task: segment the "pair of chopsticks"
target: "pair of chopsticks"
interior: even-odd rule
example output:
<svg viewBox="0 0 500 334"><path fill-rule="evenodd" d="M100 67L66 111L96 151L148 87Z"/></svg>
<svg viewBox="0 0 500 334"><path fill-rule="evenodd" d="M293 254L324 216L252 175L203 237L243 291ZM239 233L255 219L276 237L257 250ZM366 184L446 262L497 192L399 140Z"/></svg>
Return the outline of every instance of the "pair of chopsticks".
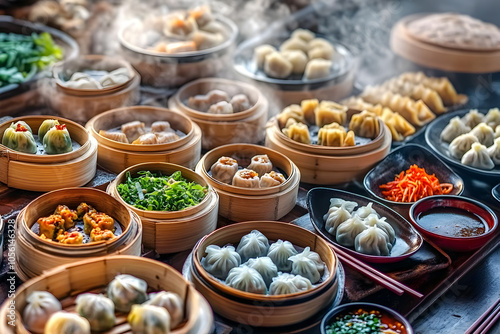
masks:
<svg viewBox="0 0 500 334"><path fill-rule="evenodd" d="M495 301L495 302L492 306L485 311L467 330L464 334L484 334L488 332L495 324L500 318L500 298Z"/></svg>
<svg viewBox="0 0 500 334"><path fill-rule="evenodd" d="M351 255L341 249L333 244L329 244L330 246L335 252L340 260L347 265L351 267L357 271L363 274L377 283L400 296L406 292L413 296L421 299L424 295L410 288L394 279L384 274Z"/></svg>

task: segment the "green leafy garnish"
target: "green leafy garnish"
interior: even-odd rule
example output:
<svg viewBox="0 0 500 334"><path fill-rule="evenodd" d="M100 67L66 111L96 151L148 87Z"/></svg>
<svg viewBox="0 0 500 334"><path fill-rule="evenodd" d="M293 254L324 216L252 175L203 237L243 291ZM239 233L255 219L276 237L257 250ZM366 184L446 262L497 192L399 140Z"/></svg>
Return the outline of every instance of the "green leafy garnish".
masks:
<svg viewBox="0 0 500 334"><path fill-rule="evenodd" d="M382 324L380 318L380 314L369 313L367 312L363 312L359 314L347 314L342 316L336 317L330 325L326 327L326 334L357 334L361 333L366 334L372 334L383 333L382 328Z"/></svg>
<svg viewBox="0 0 500 334"><path fill-rule="evenodd" d="M10 33L0 33L0 87L12 84L18 84L26 81L30 79L39 71L59 60L63 59L63 49L55 43L49 33L44 32L39 34L33 33L30 35L22 35Z"/></svg>
<svg viewBox="0 0 500 334"><path fill-rule="evenodd" d="M143 210L152 211L179 211L200 203L206 195L208 189L194 182L188 182L182 176L179 170L169 176L164 176L160 173L153 173L149 171L140 171L137 177L132 177L128 171L126 174L126 182L118 185L117 189L121 197L129 204Z"/></svg>

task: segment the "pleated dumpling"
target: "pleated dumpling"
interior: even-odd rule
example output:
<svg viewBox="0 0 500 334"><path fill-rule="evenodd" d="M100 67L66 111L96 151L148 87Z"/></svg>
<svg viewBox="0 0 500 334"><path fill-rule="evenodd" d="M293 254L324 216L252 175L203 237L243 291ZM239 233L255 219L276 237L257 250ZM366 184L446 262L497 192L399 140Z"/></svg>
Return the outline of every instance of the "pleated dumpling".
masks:
<svg viewBox="0 0 500 334"><path fill-rule="evenodd" d="M241 112L251 108L251 104L248 98L245 94L236 94L231 98L230 103L233 109L233 113Z"/></svg>
<svg viewBox="0 0 500 334"><path fill-rule="evenodd" d="M276 277L274 277L269 289L269 295L280 295L296 293L303 291L306 291L312 288L312 284L307 278L297 275L290 274L286 273L282 273Z"/></svg>
<svg viewBox="0 0 500 334"><path fill-rule="evenodd" d="M2 139L2 145L17 151L25 153L36 154L37 150L37 146L34 138L32 133L25 126L20 123L17 123L16 128L8 127L4 132Z"/></svg>
<svg viewBox="0 0 500 334"><path fill-rule="evenodd" d="M268 173L265 173L260 179L260 186L261 188L277 186L285 182L287 180L286 179L283 175L283 174L275 172L276 171L272 171Z"/></svg>
<svg viewBox="0 0 500 334"><path fill-rule="evenodd" d="M500 165L500 137L498 138L496 138L493 145L488 148L487 151L492 161L493 161L495 165Z"/></svg>
<svg viewBox="0 0 500 334"><path fill-rule="evenodd" d="M302 100L301 103L301 107L304 119L309 124L315 124L315 110L318 106L319 104L319 100L317 99L310 99L306 100Z"/></svg>
<svg viewBox="0 0 500 334"><path fill-rule="evenodd" d="M151 124L151 132L156 133L168 132L173 131L169 122L167 121L156 121Z"/></svg>
<svg viewBox="0 0 500 334"><path fill-rule="evenodd" d="M225 282L229 286L233 288L237 289L241 291L259 294L265 294L267 290L265 282L260 273L256 270L248 266L242 266L231 269Z"/></svg>
<svg viewBox="0 0 500 334"><path fill-rule="evenodd" d="M471 149L473 143L479 143L477 137L470 133L465 133L455 138L450 144L448 148L450 155L457 159L461 159L465 153Z"/></svg>
<svg viewBox="0 0 500 334"><path fill-rule="evenodd" d="M365 110L360 113L353 115L350 121L349 125L349 129L353 131L355 135L359 136L373 139L379 135L380 129L379 121L378 117L373 113Z"/></svg>
<svg viewBox="0 0 500 334"><path fill-rule="evenodd" d="M235 173L231 184L234 186L246 188L258 188L260 187L260 183L259 174L256 172L252 170L248 169L242 169L240 170L239 170Z"/></svg>
<svg viewBox="0 0 500 334"><path fill-rule="evenodd" d="M353 201L349 201L339 198L331 198L330 201L329 209L334 209L338 208L343 207L350 213L353 213L355 208L358 206L358 203Z"/></svg>
<svg viewBox="0 0 500 334"><path fill-rule="evenodd" d="M302 29L300 28L294 30L291 35L291 38L296 39L300 39L306 42L309 42L315 38L315 34L311 31L306 29Z"/></svg>
<svg viewBox="0 0 500 334"><path fill-rule="evenodd" d="M217 278L224 280L227 276L229 272L232 268L237 267L241 264L241 259L240 255L236 252L234 247L230 246L220 247L216 245L208 245L205 251L207 255L201 259L201 263L203 267L207 272L211 274Z"/></svg>
<svg viewBox="0 0 500 334"><path fill-rule="evenodd" d="M116 310L123 312L129 312L133 304L141 304L147 300L147 296L146 292L147 288L147 283L143 280L127 274L119 274L109 284L107 290L107 296L113 301Z"/></svg>
<svg viewBox="0 0 500 334"><path fill-rule="evenodd" d="M349 202L343 202L339 207L335 206L331 206L328 212L324 217L325 223L325 228L329 234L335 235L337 229L339 225L350 218L351 218L351 212L348 210Z"/></svg>
<svg viewBox="0 0 500 334"><path fill-rule="evenodd" d="M166 334L170 333L171 324L170 323L170 315L165 308L152 305L143 304L141 305L133 305L132 309L128 315L127 320L131 328L133 333L150 334Z"/></svg>
<svg viewBox="0 0 500 334"><path fill-rule="evenodd" d="M416 130L414 126L398 113L384 107L381 114L379 116L388 127L391 132L392 138L396 141L400 141L409 136L415 133Z"/></svg>
<svg viewBox="0 0 500 334"><path fill-rule="evenodd" d="M500 109L498 108L491 108L485 116L484 118L484 122L489 126L493 128L493 129L500 125Z"/></svg>
<svg viewBox="0 0 500 334"><path fill-rule="evenodd" d="M381 229L376 226L373 226L368 228L359 234L357 236L355 240L355 251L365 254L379 256L389 256L392 246L389 242L389 238L385 232Z"/></svg>
<svg viewBox="0 0 500 334"><path fill-rule="evenodd" d="M256 155L251 158L251 162L249 166L246 168L253 170L259 174L260 175L264 175L265 173L269 173L273 170L273 165L267 154L263 154L261 155Z"/></svg>
<svg viewBox="0 0 500 334"><path fill-rule="evenodd" d="M70 152L73 150L72 141L69 133L67 129L65 124L60 125L56 125L49 130L45 135L42 142L44 150L48 154L60 154Z"/></svg>
<svg viewBox="0 0 500 334"><path fill-rule="evenodd" d="M132 121L121 125L121 129L124 134L126 135L129 142L133 142L134 141L142 135L144 135L146 132L144 123L139 121Z"/></svg>
<svg viewBox="0 0 500 334"><path fill-rule="evenodd" d="M294 248L293 244L288 241L284 241L280 239L279 240L271 244L268 251L267 255L276 265L279 271L286 272L292 271L291 270L292 263L289 259L289 257L298 253L296 249Z"/></svg>
<svg viewBox="0 0 500 334"><path fill-rule="evenodd" d="M267 255L269 247L269 242L265 235L260 232L256 230L252 230L249 234L243 236L240 241L236 250L240 256L243 263L252 258L262 257Z"/></svg>
<svg viewBox="0 0 500 334"><path fill-rule="evenodd" d="M289 61L292 65L292 73L295 74L300 74L304 73L308 60L307 56L303 51L299 50L288 50L282 52L283 57Z"/></svg>
<svg viewBox="0 0 500 334"><path fill-rule="evenodd" d="M128 144L129 143L127 138L125 134L122 132L113 132L104 130L100 130L99 132L99 136L100 135L111 140Z"/></svg>
<svg viewBox="0 0 500 334"><path fill-rule="evenodd" d="M466 125L470 127L471 129L478 125L479 123L483 122L484 116L481 112L480 114L477 109L471 109L468 113L461 118L462 122Z"/></svg>
<svg viewBox="0 0 500 334"><path fill-rule="evenodd" d="M280 114L277 115L278 125L279 123L280 129L281 128L285 127L290 119L292 119L299 123L305 123L304 114L302 109L300 105L295 104L291 104L293 105L288 106L282 110Z"/></svg>
<svg viewBox="0 0 500 334"><path fill-rule="evenodd" d="M202 112L207 112L211 104L208 99L209 98L205 95L197 95L189 97L187 104L188 107L195 110Z"/></svg>
<svg viewBox="0 0 500 334"><path fill-rule="evenodd" d="M487 123L482 122L475 126L470 132L472 134L476 137L481 144L487 147L493 145L494 139L494 132L492 128L489 126L485 124Z"/></svg>
<svg viewBox="0 0 500 334"><path fill-rule="evenodd" d="M377 216L378 217L379 216L375 209L373 209L373 202L369 202L366 206L362 206L355 211L354 210L353 215L356 215L363 219L368 217L368 216L372 214Z"/></svg>
<svg viewBox="0 0 500 334"><path fill-rule="evenodd" d="M111 87L122 84L126 83L130 78L129 70L123 67L112 71L102 77L99 81L100 85L104 88Z"/></svg>
<svg viewBox="0 0 500 334"><path fill-rule="evenodd" d="M144 305L151 305L165 308L168 312L170 316L170 329L177 327L181 323L184 318L184 303L180 296L174 292L166 291L159 291L161 292L149 293L149 300L144 303Z"/></svg>
<svg viewBox="0 0 500 334"><path fill-rule="evenodd" d="M298 142L306 144L310 144L311 142L309 129L307 125L303 123L296 122L294 119L290 119L286 124L285 128L282 129L283 134L284 134L291 139Z"/></svg>
<svg viewBox="0 0 500 334"><path fill-rule="evenodd" d="M339 225L336 231L336 241L341 245L348 247L353 247L356 236L367 228L362 219L358 216L354 215Z"/></svg>
<svg viewBox="0 0 500 334"><path fill-rule="evenodd" d="M307 63L304 74L304 79L308 80L312 80L324 78L329 76L332 65L332 61L319 58L315 58L317 59L312 59Z"/></svg>
<svg viewBox="0 0 500 334"><path fill-rule="evenodd" d="M333 147L340 147L345 146L344 143L347 137L347 133L345 129L337 123L333 122L324 126L319 130L318 135L318 145L328 146Z"/></svg>
<svg viewBox="0 0 500 334"><path fill-rule="evenodd" d="M213 178L220 181L228 184L232 181L234 176L238 170L238 162L234 158L222 156L211 166L210 171Z"/></svg>
<svg viewBox="0 0 500 334"><path fill-rule="evenodd" d="M277 78L281 79L289 77L292 73L293 67L292 63L287 59L280 53L275 51L270 53L265 56L264 67L264 72L270 77Z"/></svg>
<svg viewBox="0 0 500 334"><path fill-rule="evenodd" d="M321 278L325 270L325 265L318 253L311 251L310 247L306 247L302 252L292 256L288 260L292 261L292 269L291 274L299 275L306 278L310 280L312 284L316 284Z"/></svg>
<svg viewBox="0 0 500 334"><path fill-rule="evenodd" d="M93 331L103 331L108 330L114 327L115 323L114 303L108 298L101 294L85 293L79 295L76 299L76 311L81 316L85 318L89 321L90 326Z"/></svg>
<svg viewBox="0 0 500 334"><path fill-rule="evenodd" d="M221 101L211 105L208 111L208 113L213 114L233 114L233 105L226 101Z"/></svg>
<svg viewBox="0 0 500 334"><path fill-rule="evenodd" d="M494 169L495 165L488 153L486 146L479 143L473 143L471 149L464 154L461 160L462 164L474 167L481 169L489 170Z"/></svg>
<svg viewBox="0 0 500 334"><path fill-rule="evenodd" d="M471 128L463 123L459 116L456 116L451 119L448 124L443 130L441 133L440 138L445 142L449 143L455 139L457 137L463 134L470 132Z"/></svg>
<svg viewBox="0 0 500 334"><path fill-rule="evenodd" d="M346 122L347 114L347 107L339 104L332 101L322 100L319 104L315 111L315 123L318 127L322 127L327 124L335 122L342 125Z"/></svg>
<svg viewBox="0 0 500 334"><path fill-rule="evenodd" d="M47 119L43 121L38 130L38 138L40 142L43 142L43 139L45 135L50 129L56 125L59 125L59 121L55 119Z"/></svg>
<svg viewBox="0 0 500 334"><path fill-rule="evenodd" d="M274 277L278 276L278 268L269 257L259 257L255 258L251 258L244 264L256 270L262 277L267 287L269 287Z"/></svg>
<svg viewBox="0 0 500 334"><path fill-rule="evenodd" d="M386 217L381 217L383 218L378 217L378 215L371 214L363 220L364 224L371 227L371 226L375 226L381 229L386 233L389 238L389 242L393 245L395 244L396 240L396 236L395 231L391 224L390 224L386 221Z"/></svg>
<svg viewBox="0 0 500 334"><path fill-rule="evenodd" d="M265 61L265 57L269 54L277 51L275 47L271 45L267 44L264 44L259 46L254 49L254 55L253 57L254 61L259 69L263 69L264 67Z"/></svg>
<svg viewBox="0 0 500 334"><path fill-rule="evenodd" d="M63 311L59 311L51 315L45 326L44 333L50 333L79 334L91 334L91 329L88 320L75 314Z"/></svg>
<svg viewBox="0 0 500 334"><path fill-rule="evenodd" d="M33 291L27 298L27 304L23 311L23 322L27 329L35 333L43 333L45 325L50 316L55 313L62 310L61 302L50 293L46 291Z"/></svg>

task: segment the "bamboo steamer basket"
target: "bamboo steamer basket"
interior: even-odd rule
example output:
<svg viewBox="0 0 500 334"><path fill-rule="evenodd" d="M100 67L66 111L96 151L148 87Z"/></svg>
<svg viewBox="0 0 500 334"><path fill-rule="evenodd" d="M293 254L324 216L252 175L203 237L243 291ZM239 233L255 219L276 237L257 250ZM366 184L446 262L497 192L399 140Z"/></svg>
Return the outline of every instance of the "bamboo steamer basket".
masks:
<svg viewBox="0 0 500 334"><path fill-rule="evenodd" d="M178 294L184 301L185 307L184 311L185 319L181 324L171 331L172 334L211 333L213 325L213 315L209 305L202 295L173 268L155 260L132 256L117 255L119 256L108 256L85 260L59 266L27 282L20 287L13 298L8 300L1 305L0 313L2 317L0 324L0 332L6 334L30 334L23 324L21 315L27 304L27 298L33 291L48 291L61 301L64 310L75 314L75 300L77 295L86 292L101 293L117 274L129 274L144 280L148 283L148 287L153 291L170 291ZM127 315L123 313L116 313L117 317L114 329L100 333L108 334L115 333L132 333L126 319ZM11 326L7 323L10 313L9 302L15 302L16 310L16 326Z"/></svg>
<svg viewBox="0 0 500 334"><path fill-rule="evenodd" d="M330 185L338 184L351 181L362 178L377 162L381 160L390 152L392 137L388 128L384 124L384 129L383 141L379 147L365 153L343 156L333 156L317 154L301 151L289 146L278 139L278 128L274 126L267 127L265 145L284 154L292 160L297 166L301 173L301 182L313 184Z"/></svg>
<svg viewBox="0 0 500 334"><path fill-rule="evenodd" d="M181 87L178 91L169 101L169 108L181 111L200 126L203 134L202 147L208 150L222 145L234 143L251 143L256 144L264 139L265 127L268 116L268 101L259 90L248 84L236 81L218 78L206 78L196 80ZM185 102L191 97L197 95L203 95L215 89L218 89L226 92L231 96L238 94L243 94L247 95L252 107L243 111L231 114L212 114L195 110L187 106Z"/></svg>
<svg viewBox="0 0 500 334"><path fill-rule="evenodd" d="M338 286L338 282L336 273L338 261L334 252L323 239L317 235L293 224L273 221L255 221L230 225L217 230L201 240L193 250L191 270L194 285L205 297L212 306L215 312L234 321L255 326L270 327L275 327L295 324L305 320L329 305L335 298ZM261 232L270 240L288 240L293 244L302 248L309 247L320 255L328 270L328 277L308 291L285 295L262 295L244 292L227 286L206 272L201 264L201 260L205 255L205 248L210 245L216 245L237 244L243 236L251 232L253 229Z"/></svg>
<svg viewBox="0 0 500 334"><path fill-rule="evenodd" d="M143 243L146 248L153 249L158 253L172 253L190 249L194 246L199 239L215 230L217 225L219 197L213 188L200 175L189 169L179 165L164 163L144 163L128 168L120 173L117 177L108 187L107 192L130 210L134 211L141 219L143 228ZM136 177L138 171L146 171L158 171L165 175L170 175L177 171L181 171L182 176L189 181L193 181L203 186L208 186L208 191L206 196L198 205L179 211L148 211L139 209L125 202L118 192L117 186L125 181L127 172Z"/></svg>
<svg viewBox="0 0 500 334"><path fill-rule="evenodd" d="M0 181L9 187L32 191L45 192L68 187L82 186L91 181L96 173L97 161L97 143L81 125L66 119L49 115L51 116L25 116L11 119L1 124L0 129L1 135L13 122L24 121L33 129L34 134L38 134L38 129L45 119L55 119L66 125L72 139L82 146L68 153L51 155L40 155L18 152L0 144Z"/></svg>
<svg viewBox="0 0 500 334"><path fill-rule="evenodd" d="M53 75L54 79L50 84L41 86L43 96L48 106L62 116L82 123L87 121L98 114L108 110L125 106L130 106L139 102L140 98L140 93L139 89L140 81L140 76L127 61L118 58L100 55L85 55L77 58L69 59L54 66L53 71ZM62 77L68 77L74 72L86 70L104 70L108 72L124 66L128 70L131 78L126 82L122 84L107 88L99 89L73 89L65 86Z"/></svg>
<svg viewBox="0 0 500 334"><path fill-rule="evenodd" d="M83 259L107 255L133 255L140 256L141 252L142 228L140 218L119 201L102 191L92 188L66 188L48 193L40 196L28 204L17 217L16 224L16 258L15 265L18 276L24 281L42 274L44 271L60 265L72 263L77 259ZM30 229L36 222L38 218L47 216L53 213L58 204L63 204L73 208L82 202L85 202L100 211L108 214L120 223L123 231L121 235L111 240L75 245L62 244L42 239Z"/></svg>
<svg viewBox="0 0 500 334"><path fill-rule="evenodd" d="M487 73L498 72L500 69L500 50L494 50L489 51L483 50L469 50L446 47L426 42L414 37L407 29L408 24L417 19L421 18L428 14L414 14L406 17L399 21L394 27L391 32L391 48L397 54L417 64L430 68L453 72L472 73Z"/></svg>
<svg viewBox="0 0 500 334"><path fill-rule="evenodd" d="M201 129L186 116L178 112L163 108L143 106L134 106L111 110L98 115L90 120L86 125L89 132L99 142L97 160L99 165L117 174L127 168L143 162L167 162L181 165L193 169L201 156ZM125 123L138 120L148 125L155 121L168 121L173 129L181 131L187 135L175 141L163 144L143 145L126 144L111 140L100 135L99 130L107 130L118 127Z"/></svg>
<svg viewBox="0 0 500 334"><path fill-rule="evenodd" d="M214 149L205 154L196 166L196 172L202 176L206 181L210 185L216 190L220 198L219 215L233 221L258 220L276 220L281 218L291 211L295 206L299 187L300 177L300 172L296 165L284 155L274 150L261 146L249 144L229 144ZM233 186L219 181L212 177L209 172L210 168L220 157L225 156L232 157L239 161L243 159L250 160L253 156L259 154L267 154L274 166L283 171L287 177L285 182L278 186L265 188L256 188L252 189Z"/></svg>

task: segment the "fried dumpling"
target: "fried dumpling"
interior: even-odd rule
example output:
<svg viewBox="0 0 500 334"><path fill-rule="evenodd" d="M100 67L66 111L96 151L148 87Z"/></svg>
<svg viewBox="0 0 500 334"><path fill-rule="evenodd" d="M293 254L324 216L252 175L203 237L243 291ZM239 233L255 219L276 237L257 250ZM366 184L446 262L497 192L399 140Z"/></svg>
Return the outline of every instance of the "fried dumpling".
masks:
<svg viewBox="0 0 500 334"><path fill-rule="evenodd" d="M455 139L457 137L463 134L470 132L471 128L463 123L459 116L456 116L451 119L448 124L443 130L441 133L440 138L444 141L449 143Z"/></svg>
<svg viewBox="0 0 500 334"><path fill-rule="evenodd" d="M347 114L347 107L339 104L332 101L322 100L319 104L315 110L315 124L319 127L335 122L342 125L346 122Z"/></svg>
<svg viewBox="0 0 500 334"><path fill-rule="evenodd" d="M297 123L294 119L290 119L287 123L285 128L282 129L282 131L286 136L295 141L306 144L310 144L311 143L309 130L306 124L298 122Z"/></svg>
<svg viewBox="0 0 500 334"><path fill-rule="evenodd" d="M69 232L65 231L63 234L59 234L56 238L57 241L62 244L83 244L83 234L77 231Z"/></svg>
<svg viewBox="0 0 500 334"><path fill-rule="evenodd" d="M301 106L300 106L296 104L293 104L283 109L281 113L277 115L278 125L279 123L280 129L281 128L285 127L289 119L294 119L296 122L301 123L305 123L304 114L302 110Z"/></svg>
<svg viewBox="0 0 500 334"><path fill-rule="evenodd" d="M365 110L360 113L353 115L350 121L349 126L350 130L354 131L354 134L359 136L373 139L379 135L380 129L379 121L377 115L371 112Z"/></svg>
<svg viewBox="0 0 500 334"><path fill-rule="evenodd" d="M494 169L495 165L488 153L486 146L482 145L479 143L473 143L471 149L464 154L461 160L462 164L478 168L480 169L489 170Z"/></svg>
<svg viewBox="0 0 500 334"><path fill-rule="evenodd" d="M471 149L473 143L479 143L477 137L470 133L465 133L455 138L450 144L448 148L450 155L457 159L461 159L465 153Z"/></svg>
<svg viewBox="0 0 500 334"><path fill-rule="evenodd" d="M260 180L257 172L247 169L243 169L236 172L232 180L232 185L235 186L247 188L259 188L260 186Z"/></svg>
<svg viewBox="0 0 500 334"><path fill-rule="evenodd" d="M487 147L493 145L494 139L494 134L493 129L484 123L479 123L478 125L473 128L470 132L472 134L476 137L481 144Z"/></svg>
<svg viewBox="0 0 500 334"><path fill-rule="evenodd" d="M235 159L228 157L223 156L218 159L211 167L210 171L212 175L212 177L222 182L230 184L238 169L238 163Z"/></svg>

